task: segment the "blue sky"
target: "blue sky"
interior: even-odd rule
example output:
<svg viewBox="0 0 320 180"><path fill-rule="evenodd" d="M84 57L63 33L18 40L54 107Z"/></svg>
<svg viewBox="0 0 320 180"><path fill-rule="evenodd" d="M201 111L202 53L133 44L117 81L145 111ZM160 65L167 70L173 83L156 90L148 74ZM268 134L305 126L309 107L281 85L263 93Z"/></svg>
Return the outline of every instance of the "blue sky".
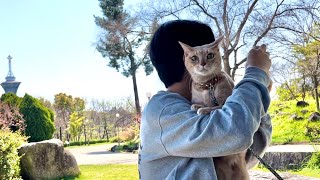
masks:
<svg viewBox="0 0 320 180"><path fill-rule="evenodd" d="M27 93L35 97L43 97L52 101L55 95L61 92L76 97L80 97L89 100L93 98L111 100L129 96L133 98L132 78L126 78L111 68L107 67L107 62L95 49L95 42L99 33L99 28L95 25L93 15L100 15L100 8L97 0L87 0L83 1L69 0L65 1L61 0L18 0L14 1L0 0L0 81L3 83L8 72L8 62L7 57L9 54L13 57L12 62L13 73L18 81L22 82L17 93L20 97ZM156 72L147 77L142 73L138 73L138 85L140 97L142 103L146 101L146 92L151 92L153 95L157 90L164 89L164 87L157 77ZM135 0L128 0L124 3L129 6L134 4ZM0 94L5 93L1 87Z"/></svg>

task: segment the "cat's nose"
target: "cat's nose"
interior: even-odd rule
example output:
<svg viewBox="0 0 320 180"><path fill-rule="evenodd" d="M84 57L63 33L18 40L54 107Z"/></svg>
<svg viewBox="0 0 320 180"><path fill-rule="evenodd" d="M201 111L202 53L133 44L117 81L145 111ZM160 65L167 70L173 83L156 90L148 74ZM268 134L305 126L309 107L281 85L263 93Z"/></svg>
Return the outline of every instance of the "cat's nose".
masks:
<svg viewBox="0 0 320 180"><path fill-rule="evenodd" d="M204 67L206 64L206 62L201 62L200 65Z"/></svg>

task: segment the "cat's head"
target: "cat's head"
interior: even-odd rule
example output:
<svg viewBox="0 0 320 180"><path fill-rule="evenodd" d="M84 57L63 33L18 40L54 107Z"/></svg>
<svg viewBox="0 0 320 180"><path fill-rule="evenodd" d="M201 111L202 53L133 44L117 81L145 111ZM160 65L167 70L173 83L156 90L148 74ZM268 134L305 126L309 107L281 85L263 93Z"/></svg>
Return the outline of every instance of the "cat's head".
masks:
<svg viewBox="0 0 320 180"><path fill-rule="evenodd" d="M192 47L188 45L181 42L179 42L184 51L184 61L186 68L194 80L198 79L201 77L211 77L220 73L222 68L221 61L221 56L219 50L219 45L222 40L223 40L223 36L220 36L213 42L212 43L200 46Z"/></svg>

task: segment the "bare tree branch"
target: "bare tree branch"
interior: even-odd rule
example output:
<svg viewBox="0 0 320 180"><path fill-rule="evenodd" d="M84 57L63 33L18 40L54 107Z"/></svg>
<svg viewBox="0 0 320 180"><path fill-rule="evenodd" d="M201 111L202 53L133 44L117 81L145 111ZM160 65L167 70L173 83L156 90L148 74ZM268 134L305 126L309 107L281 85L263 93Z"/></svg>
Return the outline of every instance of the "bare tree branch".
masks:
<svg viewBox="0 0 320 180"><path fill-rule="evenodd" d="M201 4L197 1L199 0L190 0L192 1L201 9L203 13L207 15L209 17L213 19L215 23L217 28L218 28L219 34L222 35L223 33L218 21L217 17L213 16L210 14L208 12L202 5L199 5Z"/></svg>

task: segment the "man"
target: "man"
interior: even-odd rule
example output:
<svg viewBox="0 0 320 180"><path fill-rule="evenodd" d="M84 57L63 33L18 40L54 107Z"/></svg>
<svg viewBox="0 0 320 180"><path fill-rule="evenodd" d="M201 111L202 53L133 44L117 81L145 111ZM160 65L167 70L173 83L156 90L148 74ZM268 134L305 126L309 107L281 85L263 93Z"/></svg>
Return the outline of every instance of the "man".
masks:
<svg viewBox="0 0 320 180"><path fill-rule="evenodd" d="M209 115L197 115L196 111L191 110L189 80L183 62L183 51L177 41L183 42L191 46L197 46L214 42L214 36L210 27L200 22L184 20L174 20L161 25L153 36L150 46L150 58L157 71L161 80L165 85L168 91L160 91L150 99L142 114L141 127L141 141L139 153L139 169L140 179L189 179L193 180L206 179L217 179L212 158L238 153L246 150L250 147L256 153L262 156L271 139L271 121L267 111L270 101L269 93L267 87L272 86L268 75L271 64L265 44L249 51L244 78L236 86L232 94L227 100L222 108L211 112ZM246 158L248 169L259 162L247 150Z"/></svg>

